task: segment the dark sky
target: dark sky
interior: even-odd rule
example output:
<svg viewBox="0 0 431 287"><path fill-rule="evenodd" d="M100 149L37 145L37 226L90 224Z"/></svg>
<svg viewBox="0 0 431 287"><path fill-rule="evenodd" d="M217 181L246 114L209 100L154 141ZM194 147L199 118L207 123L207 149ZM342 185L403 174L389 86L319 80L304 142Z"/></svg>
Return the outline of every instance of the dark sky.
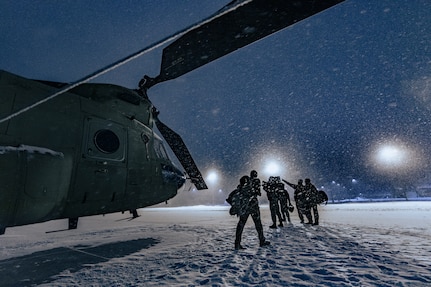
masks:
<svg viewBox="0 0 431 287"><path fill-rule="evenodd" d="M333 181L352 190L353 182L362 186L353 190L377 194L400 187L430 183L431 71L431 2L427 0L368 0L347 0L341 4L174 80L160 84L149 90L149 97L161 112L160 119L182 135L204 176L213 168L223 180L210 184L210 189L230 190L241 175L255 168L265 180L271 173L292 181L309 176L318 185L329 186ZM72 82L210 15L230 1L213 0L165 1L0 1L0 68L26 77L55 81ZM135 88L142 75L156 76L160 70L161 48L95 80ZM278 171L268 171L267 164L272 160L282 168Z"/></svg>

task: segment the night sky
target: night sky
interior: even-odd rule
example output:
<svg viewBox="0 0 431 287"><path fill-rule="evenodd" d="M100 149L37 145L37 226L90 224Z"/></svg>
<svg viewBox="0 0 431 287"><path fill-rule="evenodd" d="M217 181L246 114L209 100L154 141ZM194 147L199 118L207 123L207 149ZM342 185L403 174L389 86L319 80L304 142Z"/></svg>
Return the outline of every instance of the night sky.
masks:
<svg viewBox="0 0 431 287"><path fill-rule="evenodd" d="M264 181L270 175L278 175L294 183L299 178L310 177L315 184L329 189L337 186L343 190L339 197L395 195L395 190L413 191L417 186L431 183L431 139L429 134L431 125L431 2L427 0L368 0L347 0L341 4L176 79L155 86L149 90L149 97L160 112L160 119L182 136L204 176L213 171L218 172L219 180L209 182L210 190L232 190L241 175L256 169ZM214 13L230 1L213 0L165 1L0 1L0 69L30 78L64 82L73 82ZM135 88L143 75L155 76L159 74L162 50L158 49L95 80ZM276 166L272 170L268 166L271 162Z"/></svg>

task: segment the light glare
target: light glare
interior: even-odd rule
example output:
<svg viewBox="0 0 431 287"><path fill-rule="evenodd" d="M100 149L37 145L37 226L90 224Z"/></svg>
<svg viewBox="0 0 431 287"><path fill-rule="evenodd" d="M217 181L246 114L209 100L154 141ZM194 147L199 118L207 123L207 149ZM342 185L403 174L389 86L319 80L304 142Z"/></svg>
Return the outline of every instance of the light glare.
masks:
<svg viewBox="0 0 431 287"><path fill-rule="evenodd" d="M280 173L280 166L277 162L273 161L271 161L266 164L264 169L264 173L268 175L276 175Z"/></svg>
<svg viewBox="0 0 431 287"><path fill-rule="evenodd" d="M208 183L212 184L217 183L218 179L218 175L216 171L210 171L207 176L207 179Z"/></svg>
<svg viewBox="0 0 431 287"><path fill-rule="evenodd" d="M381 143L377 145L372 153L372 157L371 159L375 168L382 172L391 174L395 175L412 171L420 165L419 162L420 161L416 154L415 148L399 141L392 141L390 142Z"/></svg>
<svg viewBox="0 0 431 287"><path fill-rule="evenodd" d="M378 152L377 157L378 161L383 164L385 165L392 166L398 166L404 163L406 159L406 151L396 146L383 146Z"/></svg>
<svg viewBox="0 0 431 287"><path fill-rule="evenodd" d="M398 167L406 163L407 154L406 150L398 146L390 145L386 145L388 146L383 146L378 150L377 155L377 161L381 164L388 167Z"/></svg>

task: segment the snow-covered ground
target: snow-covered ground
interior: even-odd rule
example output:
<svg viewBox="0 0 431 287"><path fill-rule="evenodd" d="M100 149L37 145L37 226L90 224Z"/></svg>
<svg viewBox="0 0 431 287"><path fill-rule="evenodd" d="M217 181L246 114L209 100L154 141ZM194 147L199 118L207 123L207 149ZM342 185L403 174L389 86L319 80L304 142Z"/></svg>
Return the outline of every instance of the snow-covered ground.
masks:
<svg viewBox="0 0 431 287"><path fill-rule="evenodd" d="M292 215L292 224L276 230L269 229L270 219L268 206L261 206L262 220L267 238L272 244L268 247L259 248L251 217L243 233L243 243L247 250L233 251L233 240L237 218L228 215L227 207L146 208L139 211L142 216L133 220L126 219L130 214L115 214L82 218L77 230L50 233L46 232L65 228L67 223L63 220L7 229L6 234L0 237L0 286L224 286L431 286L431 202L387 202L383 203L356 203L320 206L321 226L307 226L300 224L295 210Z"/></svg>

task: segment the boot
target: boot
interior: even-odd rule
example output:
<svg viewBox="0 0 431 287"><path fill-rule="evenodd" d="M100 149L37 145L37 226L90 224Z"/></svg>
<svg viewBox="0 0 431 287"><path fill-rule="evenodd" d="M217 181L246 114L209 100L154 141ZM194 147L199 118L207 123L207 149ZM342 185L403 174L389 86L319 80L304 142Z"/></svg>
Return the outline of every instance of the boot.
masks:
<svg viewBox="0 0 431 287"><path fill-rule="evenodd" d="M276 224L274 224L270 226L270 228L275 229L277 228Z"/></svg>
<svg viewBox="0 0 431 287"><path fill-rule="evenodd" d="M241 245L242 244L236 243L235 244L235 250L240 250L247 249Z"/></svg>
<svg viewBox="0 0 431 287"><path fill-rule="evenodd" d="M260 247L262 247L270 245L270 242L265 240L260 242Z"/></svg>

